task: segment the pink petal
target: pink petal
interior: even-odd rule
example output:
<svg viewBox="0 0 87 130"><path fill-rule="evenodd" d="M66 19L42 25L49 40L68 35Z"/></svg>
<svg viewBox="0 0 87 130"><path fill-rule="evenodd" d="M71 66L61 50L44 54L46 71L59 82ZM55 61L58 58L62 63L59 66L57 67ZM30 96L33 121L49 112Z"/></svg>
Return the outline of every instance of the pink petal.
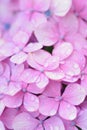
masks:
<svg viewBox="0 0 87 130"><path fill-rule="evenodd" d="M70 8L72 3L72 1L70 0L63 1L59 0L52 0L51 7L52 11L53 9L54 14L58 16L62 16L66 15Z"/></svg>
<svg viewBox="0 0 87 130"><path fill-rule="evenodd" d="M43 50L39 50L32 53L29 53L27 61L30 66L38 70L42 71L44 68L45 67L43 67L46 59L49 59L47 58L51 56L50 53L47 52ZM38 57L38 55L39 55L39 56Z"/></svg>
<svg viewBox="0 0 87 130"><path fill-rule="evenodd" d="M42 89L46 87L49 82L49 80L42 72L37 79L36 82L37 87Z"/></svg>
<svg viewBox="0 0 87 130"><path fill-rule="evenodd" d="M74 121L63 120L65 126L65 130L77 130L79 129L75 126L76 124L77 123L73 120Z"/></svg>
<svg viewBox="0 0 87 130"><path fill-rule="evenodd" d="M4 71L4 65L1 61L0 63L0 75L2 75Z"/></svg>
<svg viewBox="0 0 87 130"><path fill-rule="evenodd" d="M49 52L48 54L48 52L41 49L42 50L35 51L37 52L32 53L33 58L35 62L41 65L44 65L45 61L51 56Z"/></svg>
<svg viewBox="0 0 87 130"><path fill-rule="evenodd" d="M5 69L4 67L3 79L5 77L8 82L10 78L10 67L6 62L4 65Z"/></svg>
<svg viewBox="0 0 87 130"><path fill-rule="evenodd" d="M38 27L39 25L44 23L48 21L47 20L44 14L36 12L35 11L32 15L31 20L32 21L30 21L34 29Z"/></svg>
<svg viewBox="0 0 87 130"><path fill-rule="evenodd" d="M10 61L17 64L22 64L25 60L26 62L27 56L27 54L23 52L20 52L14 55L10 58Z"/></svg>
<svg viewBox="0 0 87 130"><path fill-rule="evenodd" d="M48 10L50 2L50 0L45 1L45 2L42 0L35 1L35 0L32 1L32 0L29 1L27 0L24 1L20 0L20 7L22 10L26 9L30 10L28 9L32 10L31 9L38 11L43 11Z"/></svg>
<svg viewBox="0 0 87 130"><path fill-rule="evenodd" d="M75 51L74 51L72 55L70 55L72 56L68 58L65 63L61 65L61 69L65 72L67 76L75 76L79 75L81 71L84 67L86 62L85 58L82 53Z"/></svg>
<svg viewBox="0 0 87 130"><path fill-rule="evenodd" d="M44 64L44 69L47 70L53 70L59 67L59 57L55 56L51 56L47 59L46 60Z"/></svg>
<svg viewBox="0 0 87 130"><path fill-rule="evenodd" d="M12 74L11 75L11 80L14 81L19 81L21 75L24 70L24 64L16 65L12 64L11 69Z"/></svg>
<svg viewBox="0 0 87 130"><path fill-rule="evenodd" d="M5 130L5 129L4 125L2 121L0 121L0 128L1 130Z"/></svg>
<svg viewBox="0 0 87 130"><path fill-rule="evenodd" d="M43 126L41 125L40 125L35 129L38 130L43 130Z"/></svg>
<svg viewBox="0 0 87 130"><path fill-rule="evenodd" d="M60 82L55 81L51 80L50 81L48 85L47 84L45 91L42 93L46 96L51 97L56 97L61 96L61 87L62 87L60 83Z"/></svg>
<svg viewBox="0 0 87 130"><path fill-rule="evenodd" d="M15 51L15 47L14 43L8 42L4 41L6 42L0 47L0 55L8 57L9 56L13 55Z"/></svg>
<svg viewBox="0 0 87 130"><path fill-rule="evenodd" d="M73 43L74 49L78 51L78 52L82 52L78 55L81 55L81 53L87 55L86 52L87 52L87 48L86 39L84 39L84 38L81 34L77 33L75 34L72 36L73 35L69 35L66 37L66 41L67 40L72 43ZM80 44L77 44L78 43ZM84 61L84 60L83 59L83 61Z"/></svg>
<svg viewBox="0 0 87 130"><path fill-rule="evenodd" d="M80 1L82 0L73 0L73 4L75 8L75 9L78 13L82 12L84 8L87 3L87 1L86 0Z"/></svg>
<svg viewBox="0 0 87 130"><path fill-rule="evenodd" d="M82 35L85 39L87 35L87 24L81 19L79 19L79 31Z"/></svg>
<svg viewBox="0 0 87 130"><path fill-rule="evenodd" d="M73 47L71 43L65 42L60 43L62 44L57 44L54 49L53 51L53 55L57 55L58 56L60 61L65 59L69 57L72 53L73 51Z"/></svg>
<svg viewBox="0 0 87 130"><path fill-rule="evenodd" d="M62 35L64 35L66 37L67 34L72 34L70 33L74 34L78 31L79 25L78 19L77 18L73 13L69 12L66 16L61 18L59 24L59 29ZM72 26L71 27L71 25L72 25Z"/></svg>
<svg viewBox="0 0 87 130"><path fill-rule="evenodd" d="M1 116L5 108L5 104L4 104L3 100L4 99L0 100L0 114Z"/></svg>
<svg viewBox="0 0 87 130"><path fill-rule="evenodd" d="M37 111L39 107L39 101L38 97L32 94L26 93L24 97L24 106L27 110L28 111L30 112Z"/></svg>
<svg viewBox="0 0 87 130"><path fill-rule="evenodd" d="M42 1L44 0L37 0L39 1L33 0L34 4L34 9L38 11L44 11L48 10L50 4L50 0Z"/></svg>
<svg viewBox="0 0 87 130"><path fill-rule="evenodd" d="M87 110L83 110L85 111L81 111L78 116L76 122L78 127L79 126L82 130L86 130L87 128L87 122L86 124L87 120Z"/></svg>
<svg viewBox="0 0 87 130"><path fill-rule="evenodd" d="M35 42L37 43L29 43L23 50L26 52L33 52L38 50L42 48L43 47L41 43Z"/></svg>
<svg viewBox="0 0 87 130"><path fill-rule="evenodd" d="M14 35L13 40L16 44L18 46L20 47L18 48L23 48L26 43L28 42L29 38L29 37L28 33L25 32L21 30L20 30Z"/></svg>
<svg viewBox="0 0 87 130"><path fill-rule="evenodd" d="M18 93L21 89L22 87L21 88L21 83L11 82L10 82L7 88L7 91L5 91L5 95L6 94L10 96L13 96Z"/></svg>
<svg viewBox="0 0 87 130"><path fill-rule="evenodd" d="M5 110L2 115L1 118L1 119L4 123L5 125L8 129L12 129L13 128L12 125L14 119L18 112L18 110L16 109L12 109L9 108L5 109ZM1 127L0 126L0 128L1 128Z"/></svg>
<svg viewBox="0 0 87 130"><path fill-rule="evenodd" d="M8 83L5 77L0 77L0 93L4 93L3 94L5 93L7 89Z"/></svg>
<svg viewBox="0 0 87 130"><path fill-rule="evenodd" d="M39 65L34 59L32 53L29 53L27 60L27 62L29 65L30 66L36 69L36 70L40 70L42 73L43 69L43 66Z"/></svg>
<svg viewBox="0 0 87 130"><path fill-rule="evenodd" d="M82 75L81 84L81 85L85 90L87 95L87 75Z"/></svg>
<svg viewBox="0 0 87 130"><path fill-rule="evenodd" d="M13 129L16 130L32 130L36 129L36 127L38 124L39 123L38 120L35 119L31 117L28 113L25 112L21 112L23 113L18 114L15 118L13 122Z"/></svg>
<svg viewBox="0 0 87 130"><path fill-rule="evenodd" d="M45 23L39 25L35 30L35 35L38 41L43 43L43 45L48 46L50 46L56 43L58 39L58 32L56 28L57 28L56 25L49 22L45 22Z"/></svg>
<svg viewBox="0 0 87 130"><path fill-rule="evenodd" d="M45 88L42 88L42 89L38 87L35 83L31 83L33 84L29 84L29 87L28 85L27 91L32 92L30 93L38 94L43 92Z"/></svg>
<svg viewBox="0 0 87 130"><path fill-rule="evenodd" d="M10 108L16 108L20 106L21 106L23 98L23 94L21 93L17 93L16 95L12 96L5 96L5 99L4 97L3 101L5 105L6 106Z"/></svg>
<svg viewBox="0 0 87 130"><path fill-rule="evenodd" d="M31 9L32 7L32 0L28 1L29 0L21 1L23 0L19 0L20 9L22 10Z"/></svg>
<svg viewBox="0 0 87 130"><path fill-rule="evenodd" d="M71 84L67 86L63 94L63 96L64 100L69 102L70 103L74 105L78 105L81 104L84 100L86 96L86 93L83 87L76 83L72 84ZM68 93L68 94L67 95L67 93Z"/></svg>
<svg viewBox="0 0 87 130"><path fill-rule="evenodd" d="M86 100L82 103L81 104L80 106L81 110L87 110L87 100Z"/></svg>
<svg viewBox="0 0 87 130"><path fill-rule="evenodd" d="M76 118L77 114L77 109L72 105L64 101L63 100L60 104L59 109L59 114L63 119L70 120L74 120Z"/></svg>
<svg viewBox="0 0 87 130"><path fill-rule="evenodd" d="M39 99L40 100L39 111L40 113L46 116L52 116L56 114L58 107L58 102L56 102L53 98L49 98L44 96L40 96Z"/></svg>
<svg viewBox="0 0 87 130"><path fill-rule="evenodd" d="M65 75L63 71L60 69L55 69L57 70L50 71L46 71L45 73L48 78L54 80L59 80L63 79Z"/></svg>
<svg viewBox="0 0 87 130"><path fill-rule="evenodd" d="M46 130L65 130L65 128L63 122L59 117L54 116L48 119L44 122L44 126Z"/></svg>
<svg viewBox="0 0 87 130"><path fill-rule="evenodd" d="M23 82L28 83L35 83L38 78L40 74L38 71L31 69L25 69L23 73L22 73L20 78Z"/></svg>

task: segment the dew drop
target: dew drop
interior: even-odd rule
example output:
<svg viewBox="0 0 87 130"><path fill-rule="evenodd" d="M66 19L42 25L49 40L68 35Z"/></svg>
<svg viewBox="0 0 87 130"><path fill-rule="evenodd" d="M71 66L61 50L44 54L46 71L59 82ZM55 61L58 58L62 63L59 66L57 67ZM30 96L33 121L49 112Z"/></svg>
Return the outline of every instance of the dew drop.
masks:
<svg viewBox="0 0 87 130"><path fill-rule="evenodd" d="M57 126L55 126L54 130L59 130L59 127Z"/></svg>
<svg viewBox="0 0 87 130"><path fill-rule="evenodd" d="M56 114L56 110L54 109L53 108L50 112L50 116L52 116Z"/></svg>
<svg viewBox="0 0 87 130"><path fill-rule="evenodd" d="M35 112L35 109L32 105L30 108L29 106L29 111L33 112L34 110Z"/></svg>
<svg viewBox="0 0 87 130"><path fill-rule="evenodd" d="M73 66L75 69L79 68L79 66L76 62Z"/></svg>

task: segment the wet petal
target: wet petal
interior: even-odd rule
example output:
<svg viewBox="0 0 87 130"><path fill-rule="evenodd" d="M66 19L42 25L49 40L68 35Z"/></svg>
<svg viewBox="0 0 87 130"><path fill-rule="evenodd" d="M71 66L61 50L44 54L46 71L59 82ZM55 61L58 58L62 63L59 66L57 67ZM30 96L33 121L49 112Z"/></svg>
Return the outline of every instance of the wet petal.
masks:
<svg viewBox="0 0 87 130"><path fill-rule="evenodd" d="M12 129L13 128L12 125L13 121L15 117L18 113L18 110L16 109L7 108L7 110L6 108L1 117L1 119L4 123L5 125L8 129ZM0 128L1 128L1 127L0 126Z"/></svg>
<svg viewBox="0 0 87 130"><path fill-rule="evenodd" d="M53 55L57 55L58 56L60 61L65 59L69 57L72 53L73 51L73 47L71 43L67 42L63 42L60 44L56 45L53 51Z"/></svg>
<svg viewBox="0 0 87 130"><path fill-rule="evenodd" d="M38 97L32 94L26 93L24 97L24 106L29 112L33 112L38 110L39 106L39 101Z"/></svg>
<svg viewBox="0 0 87 130"><path fill-rule="evenodd" d="M35 42L37 43L29 43L24 49L25 52L33 52L38 50L42 48L43 47L41 43Z"/></svg>
<svg viewBox="0 0 87 130"><path fill-rule="evenodd" d="M70 0L63 1L59 0L52 0L51 7L55 15L59 16L63 16L66 15L70 8L72 3L72 1Z"/></svg>
<svg viewBox="0 0 87 130"><path fill-rule="evenodd" d="M21 106L23 98L22 100L23 96L23 94L21 93L17 93L16 95L12 96L5 96L5 99L4 97L3 101L5 105L6 106L10 108L16 108L20 106Z"/></svg>
<svg viewBox="0 0 87 130"><path fill-rule="evenodd" d="M82 111L78 114L76 122L77 126L79 126L82 130L86 130L87 128L87 122L86 124L87 120L87 110L83 110L85 111Z"/></svg>
<svg viewBox="0 0 87 130"><path fill-rule="evenodd" d="M56 81L50 80L49 84L47 85L45 91L44 90L43 95L50 97L57 97L61 95L61 86L62 88L60 81L59 83Z"/></svg>
<svg viewBox="0 0 87 130"><path fill-rule="evenodd" d="M45 73L48 78L54 80L59 80L63 79L65 75L63 71L60 69L56 69L51 71L46 71Z"/></svg>
<svg viewBox="0 0 87 130"><path fill-rule="evenodd" d="M42 1L44 0L37 0L39 1L33 0L34 4L34 9L40 11L44 11L48 10L50 4L50 0Z"/></svg>
<svg viewBox="0 0 87 130"><path fill-rule="evenodd" d="M58 102L56 102L53 98L49 98L45 96L40 96L39 98L40 102L39 111L40 113L46 116L52 116L56 114L58 107Z"/></svg>
<svg viewBox="0 0 87 130"><path fill-rule="evenodd" d="M0 128L1 130L5 130L5 127L2 121L0 121Z"/></svg>
<svg viewBox="0 0 87 130"><path fill-rule="evenodd" d="M83 87L76 83L72 84L71 84L67 86L63 94L64 100L65 100L74 105L78 105L82 103L84 100L86 96L86 93ZM67 93L68 93L68 94L67 95Z"/></svg>
<svg viewBox="0 0 87 130"><path fill-rule="evenodd" d="M1 116L5 108L5 104L4 104L3 100L0 100L0 114Z"/></svg>
<svg viewBox="0 0 87 130"><path fill-rule="evenodd" d="M14 55L10 58L10 61L17 64L22 64L25 60L26 62L27 56L27 54L23 52L20 52Z"/></svg>
<svg viewBox="0 0 87 130"><path fill-rule="evenodd" d="M34 32L36 37L38 41L43 43L44 46L49 46L53 45L57 42L58 38L58 34L59 35L57 30L56 27L57 29L56 25L49 22L45 22L44 24L40 24L35 30L35 32Z"/></svg>
<svg viewBox="0 0 87 130"><path fill-rule="evenodd" d="M31 69L25 69L23 73L22 73L20 78L23 82L28 83L35 83L37 79L38 78L40 73L38 71Z"/></svg>
<svg viewBox="0 0 87 130"><path fill-rule="evenodd" d="M46 87L49 82L49 80L42 72L37 79L36 82L37 87L42 89Z"/></svg>
<svg viewBox="0 0 87 130"><path fill-rule="evenodd" d="M38 120L37 120L33 118L32 119L32 115L31 117L28 113L24 112L21 112L23 113L18 114L15 118L13 122L13 129L16 130L34 130L38 124L39 123Z"/></svg>
<svg viewBox="0 0 87 130"><path fill-rule="evenodd" d="M67 120L74 120L75 119L77 115L77 111L75 107L72 105L64 101L63 100L60 104L59 109L59 115L63 118Z"/></svg>
<svg viewBox="0 0 87 130"><path fill-rule="evenodd" d="M65 128L63 122L59 117L54 116L48 119L44 122L44 126L46 130L65 130Z"/></svg>
<svg viewBox="0 0 87 130"><path fill-rule="evenodd" d="M39 88L35 83L31 83L31 85L30 83L27 89L27 91L32 92L30 93L38 94L43 92L45 88Z"/></svg>

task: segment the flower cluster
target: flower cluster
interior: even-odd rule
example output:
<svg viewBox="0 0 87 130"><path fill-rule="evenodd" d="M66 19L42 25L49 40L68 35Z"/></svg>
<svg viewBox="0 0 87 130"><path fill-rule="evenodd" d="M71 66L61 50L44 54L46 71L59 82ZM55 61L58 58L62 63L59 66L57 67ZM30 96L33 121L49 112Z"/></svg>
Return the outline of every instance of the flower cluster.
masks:
<svg viewBox="0 0 87 130"><path fill-rule="evenodd" d="M0 0L0 130L77 130L81 128L83 130L87 130L87 66L87 0Z"/></svg>

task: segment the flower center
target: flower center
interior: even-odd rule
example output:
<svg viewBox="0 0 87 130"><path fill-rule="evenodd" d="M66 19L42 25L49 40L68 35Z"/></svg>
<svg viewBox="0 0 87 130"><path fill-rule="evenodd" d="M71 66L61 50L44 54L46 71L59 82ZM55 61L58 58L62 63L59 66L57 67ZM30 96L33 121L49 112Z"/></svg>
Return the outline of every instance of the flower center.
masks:
<svg viewBox="0 0 87 130"><path fill-rule="evenodd" d="M71 124L71 126L75 126L76 122L75 124L75 121L72 121Z"/></svg>
<svg viewBox="0 0 87 130"><path fill-rule="evenodd" d="M57 97L56 96L55 101L60 101L64 98L61 96Z"/></svg>
<svg viewBox="0 0 87 130"><path fill-rule="evenodd" d="M11 26L10 23L5 23L4 25L4 29L7 30L9 30Z"/></svg>
<svg viewBox="0 0 87 130"><path fill-rule="evenodd" d="M44 14L48 17L52 16L51 15L51 11L49 10L45 11Z"/></svg>

